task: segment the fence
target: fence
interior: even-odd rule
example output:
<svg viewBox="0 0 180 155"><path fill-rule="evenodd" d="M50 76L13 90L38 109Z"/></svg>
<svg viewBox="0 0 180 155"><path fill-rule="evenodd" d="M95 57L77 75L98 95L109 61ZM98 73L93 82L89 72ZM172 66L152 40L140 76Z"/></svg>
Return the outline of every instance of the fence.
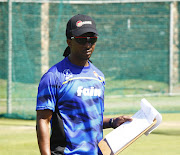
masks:
<svg viewBox="0 0 180 155"><path fill-rule="evenodd" d="M63 59L62 55L66 46L65 30L66 24L70 17L78 13L90 15L96 21L99 34L99 38L91 60L106 76L106 95L111 97L120 96L134 96L173 95L180 95L180 43L179 45L180 34L179 30L180 26L180 3L177 1L163 0L141 0L91 1L35 0L0 0L0 97L0 102L3 108L7 102L7 114L13 113L21 115L24 117L30 117L34 116L38 83L42 75L49 67Z"/></svg>

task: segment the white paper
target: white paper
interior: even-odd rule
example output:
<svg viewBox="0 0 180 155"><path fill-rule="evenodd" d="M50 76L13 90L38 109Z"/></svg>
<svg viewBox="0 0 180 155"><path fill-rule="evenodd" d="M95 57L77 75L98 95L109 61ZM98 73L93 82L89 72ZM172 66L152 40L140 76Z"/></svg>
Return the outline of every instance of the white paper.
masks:
<svg viewBox="0 0 180 155"><path fill-rule="evenodd" d="M154 119L156 118L157 122L155 126L154 126L145 133L147 136L153 130L160 124L162 120L162 116L161 115L146 99L142 99L141 102L141 109L132 116L133 120L132 122L126 122L122 124L122 125L115 129L111 132L105 137L109 145L113 152L114 153L116 153L117 152L132 140L143 131L152 124Z"/></svg>
<svg viewBox="0 0 180 155"><path fill-rule="evenodd" d="M162 121L162 115L149 103L146 99L142 99L141 102L141 107L145 113L148 120L154 121L152 120L156 119L157 121L157 123L144 134L146 135L150 134L153 130L157 128Z"/></svg>

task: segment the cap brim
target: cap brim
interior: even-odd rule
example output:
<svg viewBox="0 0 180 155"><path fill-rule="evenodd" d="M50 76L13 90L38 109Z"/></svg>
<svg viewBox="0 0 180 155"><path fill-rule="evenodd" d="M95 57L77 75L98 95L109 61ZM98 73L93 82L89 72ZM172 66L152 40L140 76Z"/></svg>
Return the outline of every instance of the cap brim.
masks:
<svg viewBox="0 0 180 155"><path fill-rule="evenodd" d="M82 28L78 30L77 29L73 31L72 30L72 35L77 36L79 36L85 33L91 32L96 34L97 36L98 34L97 30L93 28L89 28L85 27L86 28Z"/></svg>

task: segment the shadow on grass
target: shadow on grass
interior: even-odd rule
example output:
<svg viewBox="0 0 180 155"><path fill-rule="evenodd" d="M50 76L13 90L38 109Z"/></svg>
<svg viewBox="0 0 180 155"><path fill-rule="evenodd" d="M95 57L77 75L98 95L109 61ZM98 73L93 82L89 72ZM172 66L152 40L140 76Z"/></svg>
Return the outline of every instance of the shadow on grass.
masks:
<svg viewBox="0 0 180 155"><path fill-rule="evenodd" d="M26 116L15 113L11 113L13 114L0 114L0 118L4 118L15 119L30 120L34 120L37 118L35 116L29 115Z"/></svg>
<svg viewBox="0 0 180 155"><path fill-rule="evenodd" d="M163 130L157 131L153 131L152 134L164 135L171 136L180 136L180 130L176 129L172 130Z"/></svg>

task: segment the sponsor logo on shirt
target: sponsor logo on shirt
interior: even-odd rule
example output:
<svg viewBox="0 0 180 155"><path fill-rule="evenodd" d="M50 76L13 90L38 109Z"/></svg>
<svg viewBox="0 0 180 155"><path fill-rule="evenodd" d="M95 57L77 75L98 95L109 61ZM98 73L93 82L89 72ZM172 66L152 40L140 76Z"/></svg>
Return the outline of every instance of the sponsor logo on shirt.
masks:
<svg viewBox="0 0 180 155"><path fill-rule="evenodd" d="M84 86L79 86L77 90L77 96L83 96L81 95L86 96L96 96L100 97L102 92L101 93L101 89L98 89L94 87L86 88L82 87Z"/></svg>

